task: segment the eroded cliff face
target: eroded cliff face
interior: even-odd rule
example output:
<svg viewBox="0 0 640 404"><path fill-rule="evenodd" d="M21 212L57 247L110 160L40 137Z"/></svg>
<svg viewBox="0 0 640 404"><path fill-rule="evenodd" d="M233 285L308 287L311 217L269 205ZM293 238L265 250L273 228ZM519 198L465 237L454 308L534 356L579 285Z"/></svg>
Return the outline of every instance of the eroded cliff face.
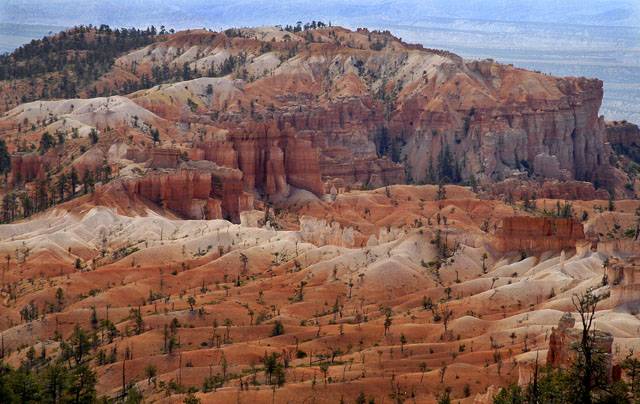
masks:
<svg viewBox="0 0 640 404"><path fill-rule="evenodd" d="M289 127L285 130L280 130L274 123L270 125L262 124L256 124L245 130L228 136L221 140L205 140L196 142L190 152L191 159L195 161L203 160L212 162L220 166L240 170L242 174L242 181L244 189L251 191L255 191L264 196L267 200L283 198L289 195L289 185L307 190L319 196L323 194L324 190L320 175L319 154L318 149L313 147L309 140L297 138Z"/></svg>
<svg viewBox="0 0 640 404"><path fill-rule="evenodd" d="M604 186L617 179L609 162L611 150L607 143L604 121L598 116L603 90L601 81L582 78L557 78L496 63L492 61L466 62L454 54L408 45L389 35L361 30L354 32L338 28L309 31L303 41L297 34L282 42L278 31L267 29L245 30L231 41L221 42L226 34L204 33L183 34L170 41L149 46L145 52L186 63L193 69L202 69L209 60L242 55L247 72L234 76L241 79L200 78L185 83L184 88L163 87L137 93L133 97L135 102L168 119L175 117L225 128L234 153L220 153L206 147L205 158L229 166L238 166L245 174L245 186L262 190L269 194L281 192L283 188L267 177L278 176L280 152L271 148L274 144L286 156L293 155L278 137L308 141L319 156L319 173L324 180L337 179L345 185L376 186L407 181L472 180L493 182L514 176L561 180L596 181ZM125 69L134 61L140 70L152 69L160 60L146 55L144 50L130 57L122 57L117 64ZM178 44L189 53L171 56L167 51ZM188 99L192 109L186 110L176 106L177 98ZM271 40L268 52L256 49L256 42ZM315 192L319 189L314 178L312 186L306 179L302 186ZM285 166L285 178L296 170ZM237 139L239 132L245 138L244 142ZM385 43L381 49L374 43Z"/></svg>
<svg viewBox="0 0 640 404"><path fill-rule="evenodd" d="M624 155L636 162L640 162L640 129L637 125L624 121L615 121L613 122L607 122L606 127L607 139L616 153Z"/></svg>
<svg viewBox="0 0 640 404"><path fill-rule="evenodd" d="M602 81L579 78L557 78L489 61L467 62L455 54L404 43L387 32L324 27L296 33L274 28L245 29L218 33L199 30L181 32L118 58L112 70L94 83L100 93L108 88L125 93L136 82L153 83L125 96L26 103L4 114L0 124L12 142L30 142L35 146L44 132L59 134L67 139L61 148L64 162L80 169L100 167L106 158L116 173L136 171L134 177L159 174L154 170L176 170L185 161L211 163L236 172L219 177L209 193L221 201L221 212L237 219L240 210L253 205L242 195L249 194L268 202L283 201L296 187L320 196L333 189L372 188L401 183L467 182L480 184L491 194L530 197L528 187L539 197L578 199L604 198L602 192L584 180L608 189L624 189L625 174L613 166L604 121L597 115L602 97ZM204 207L190 207L174 198L168 191L155 192L139 189L152 200L162 200L189 217ZM35 157L16 156L15 171L29 181L41 174ZM127 150L114 158L107 149L115 142L126 145ZM100 136L95 146L88 138L94 129ZM23 136L20 129L28 125L37 128ZM65 131L73 126L75 138Z"/></svg>
<svg viewBox="0 0 640 404"><path fill-rule="evenodd" d="M606 143L604 123L598 116L602 95L602 81L582 79L556 79L485 61L454 65L458 71L443 85L453 90L435 112L425 107L431 100L414 94L405 101L403 108L408 108L407 112L400 111L397 119L392 121L393 133L405 133L404 138L409 147L404 149L411 172L417 180L430 170L424 161L436 168L443 153L449 152L463 179L473 175L482 179L500 180L521 172L549 179L600 181L606 181L606 177L599 170L606 172L609 166L608 158L610 151ZM434 87L433 91L437 94L443 86Z"/></svg>
<svg viewBox="0 0 640 404"><path fill-rule="evenodd" d="M173 211L186 218L193 219L224 219L239 221L241 211L253 209L253 197L243 191L242 174L239 170L222 168L213 165L201 164L184 164L175 170L169 170L157 171L138 178L130 178L125 180L125 189L133 196L138 196L154 203L163 208Z"/></svg>
<svg viewBox="0 0 640 404"><path fill-rule="evenodd" d="M517 251L523 251L529 253L539 253L547 251L560 251L564 249L576 249L576 242L584 240L584 233L582 224L572 218L535 217L531 216L514 216L502 219L495 232L494 247L500 252Z"/></svg>
<svg viewBox="0 0 640 404"><path fill-rule="evenodd" d="M606 269L607 280L611 286L611 300L610 304L614 307L624 307L636 313L640 306L640 258L636 255L624 259L612 258ZM627 252L633 252L630 248L629 250L621 250ZM634 240L635 244L637 244L637 240Z"/></svg>

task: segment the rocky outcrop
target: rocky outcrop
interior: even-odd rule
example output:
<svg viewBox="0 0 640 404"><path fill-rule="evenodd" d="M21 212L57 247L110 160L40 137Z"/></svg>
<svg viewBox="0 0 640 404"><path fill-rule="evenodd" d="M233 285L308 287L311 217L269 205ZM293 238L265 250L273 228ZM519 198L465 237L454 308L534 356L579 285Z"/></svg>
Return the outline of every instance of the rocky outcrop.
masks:
<svg viewBox="0 0 640 404"><path fill-rule="evenodd" d="M489 188L489 192L492 197L496 197L513 200L538 199L544 198L549 199L576 200L605 200L609 198L608 192L604 189L596 189L592 183L584 181L542 181L522 180L513 178L493 184Z"/></svg>
<svg viewBox="0 0 640 404"><path fill-rule="evenodd" d="M150 153L149 168L177 168L180 162L181 158L181 154L179 150L171 148L153 148Z"/></svg>
<svg viewBox="0 0 640 404"><path fill-rule="evenodd" d="M287 198L295 187L320 195L333 189L377 187L397 183L475 182L489 190L498 181L516 179L526 186L536 183L537 198L588 199L607 197L584 181L596 182L604 189L624 189L627 176L614 166L604 121L598 114L603 92L602 81L582 78L558 78L489 61L468 62L454 54L407 44L391 35L323 26L310 33L286 33L279 29L244 29L241 35L193 31L170 35L151 46L117 58L116 68L98 80L100 84L156 80L157 72L168 66L190 67L192 80L153 86L124 96L71 100L44 101L22 105L2 116L10 133L24 120L55 123L68 118L98 129L102 140L93 148L102 148L105 141L127 141L126 158L156 170L176 170L187 158L238 171L220 174L218 187L212 187L211 194L221 201L221 210L237 218L240 211L253 204L244 193L275 203ZM496 187L495 193L533 197L531 191L510 183ZM633 145L625 134L633 128L611 128L609 138L623 146ZM160 129L165 146L149 148L149 126ZM224 63L234 66L224 77L219 77ZM180 211L194 213L181 202ZM292 50L294 43L307 45Z"/></svg>
<svg viewBox="0 0 640 404"><path fill-rule="evenodd" d="M501 252L514 251L523 251L529 253L539 253L547 251L560 251L564 249L574 249L578 241L584 240L583 225L572 218L533 217L529 216L514 216L505 218L499 224L494 236L494 247Z"/></svg>
<svg viewBox="0 0 640 404"><path fill-rule="evenodd" d="M494 401L494 397L500 392L501 388L494 385L490 385L484 393L477 393L473 400L473 404L492 404Z"/></svg>
<svg viewBox="0 0 640 404"><path fill-rule="evenodd" d="M290 186L307 190L317 195L324 194L319 163L319 150L313 147L311 141L296 137L290 126L285 125L285 129L280 130L273 121L269 124L252 124L247 127L228 135L228 140L205 141L196 143L191 154L194 159L211 161L221 167L238 168L242 173L243 188L250 192L256 191L269 199L275 199L288 196Z"/></svg>
<svg viewBox="0 0 640 404"><path fill-rule="evenodd" d="M566 368L570 366L574 363L577 353L574 347L581 339L583 330L574 328L576 321L570 313L565 313L559 321L558 326L553 328L549 340L549 348L547 352L546 364L556 368ZM593 335L595 346L599 351L604 353L605 361L605 367L607 370L607 374L611 379L612 373L612 353L613 337L611 333L598 330L594 330Z"/></svg>
<svg viewBox="0 0 640 404"><path fill-rule="evenodd" d="M141 148L129 147L125 153L124 157L128 160L138 163L146 162L149 168L177 168L180 163L182 156L180 150L172 148L155 147L153 148Z"/></svg>
<svg viewBox="0 0 640 404"><path fill-rule="evenodd" d="M242 190L242 173L236 169L221 168L211 163L205 162L195 162L187 164L183 164L176 170L166 170L153 172L141 177L127 180L125 187L130 194L139 196L156 204L161 207L175 212L184 217L192 219L218 219L223 218L238 222L240 218L240 211L253 209L253 197Z"/></svg>
<svg viewBox="0 0 640 404"><path fill-rule="evenodd" d="M188 218L196 219L209 218L221 218L221 212L214 207L213 212L208 210L214 206L209 204L209 196L211 192L211 175L207 173L202 173L191 170L180 170L170 173L154 173L132 181L127 188L131 192L157 204L162 207L176 212Z"/></svg>
<svg viewBox="0 0 640 404"><path fill-rule="evenodd" d="M126 159L139 163L147 161L150 157L150 153L148 149L144 149L136 148L129 147L126 152L125 157Z"/></svg>
<svg viewBox="0 0 640 404"><path fill-rule="evenodd" d="M319 154L319 150L313 147L311 141L294 138L288 140L287 143L285 158L285 166L288 183L297 188L308 190L318 196L324 194L324 188L320 177Z"/></svg>
<svg viewBox="0 0 640 404"><path fill-rule="evenodd" d="M283 112L276 115L277 125L293 133L304 133L308 139L302 147L310 152L309 147L313 146L319 156L319 171L323 178L341 179L347 183L376 187L394 183L402 183L406 179L403 166L390 160L387 156L379 156L379 147L385 154L388 148L375 144L381 142L378 136L384 129L383 110L382 105L368 96L362 97L352 97L335 101L319 107L312 104L293 112ZM299 142L294 142L293 147L300 146Z"/></svg>
<svg viewBox="0 0 640 404"><path fill-rule="evenodd" d="M640 259L637 255L626 259L620 259L610 258L610 263L606 270L608 283L609 282L611 293L610 301L613 307L625 307L635 312L640 308Z"/></svg>
<svg viewBox="0 0 640 404"><path fill-rule="evenodd" d="M237 153L232 142L226 141L208 141L204 142L195 143L194 149L189 150L191 160L207 160L213 162L222 167L238 168Z"/></svg>
<svg viewBox="0 0 640 404"><path fill-rule="evenodd" d="M302 240L318 246L329 245L334 245L348 247L353 247L357 245L363 245L364 238L359 232L351 227L347 227L343 228L338 222L327 222L326 220L308 216L302 216L299 221L300 223L300 233Z"/></svg>
<svg viewBox="0 0 640 404"><path fill-rule="evenodd" d="M440 96L441 105L429 104L431 97L423 93L409 98L392 123L393 133L403 133L408 148L404 148L413 178L422 179L430 170L437 171L449 153L451 164L464 179L472 175L489 180L500 180L519 172L565 179L607 181L606 175L599 173L609 167L608 157L611 152L606 144L604 123L598 114L602 96L602 82L597 80L577 79L553 79L484 61L450 68L459 71L450 75L458 86L436 85L431 88L436 95L446 89L457 88L460 98ZM514 80L529 80L529 84L512 87ZM495 95L489 98L475 92L486 91ZM476 74L485 81L480 85L471 74ZM552 91L546 92L539 86L552 86ZM429 112L427 105L436 108Z"/></svg>
<svg viewBox="0 0 640 404"><path fill-rule="evenodd" d="M234 169L223 168L221 169L214 169L211 171L212 189L212 196L220 199L224 218L239 222L240 212L253 209L254 199L251 193L244 192L243 179L243 175L241 171Z"/></svg>
<svg viewBox="0 0 640 404"><path fill-rule="evenodd" d="M636 256L640 256L640 242L639 242L633 238L626 238L612 239L598 240L598 234L591 230L587 233L589 237L599 241L597 241L597 250L598 252L607 256L628 256L632 257Z"/></svg>
<svg viewBox="0 0 640 404"><path fill-rule="evenodd" d="M541 153L535 156L533 164L534 174L541 177L550 179L563 180L567 180L571 178L571 173L566 169L562 169L557 156L548 154L549 153Z"/></svg>
<svg viewBox="0 0 640 404"><path fill-rule="evenodd" d="M193 80L178 88L174 86L137 93L134 99L162 115L162 107L177 108L158 101L169 96L191 100L191 113L181 117L199 122L208 121L227 130L228 136L221 142L201 141L195 156L243 171L245 188L271 196L286 192L285 183L317 193L317 180L309 175L301 185L295 185L294 170L287 166L304 140L318 156L319 173L324 181L341 180L346 185L377 187L393 183L448 179L454 181L476 179L482 183L491 183L515 176L554 180L597 181L604 186L622 186L609 160L611 149L607 142L604 122L598 115L603 93L602 81L582 78L557 78L489 61L466 62L455 54L408 45L389 35L384 53L365 45L355 53L341 41L335 46L309 47L267 75L251 62L247 66L255 81L209 79L210 91L207 97L202 82ZM199 47L196 41L190 45L200 50L186 60L195 68L203 64L205 58L221 57L218 48ZM371 41L370 32L351 32L339 29L344 41L365 44ZM253 52L248 41L237 39L226 52ZM137 63L152 66L158 62L143 56ZM282 179L281 152L286 162ZM277 38L270 46L275 49L281 45ZM332 35L328 28L317 35ZM152 47L157 51L163 44Z"/></svg>
<svg viewBox="0 0 640 404"><path fill-rule="evenodd" d="M555 367L568 366L571 364L572 359L570 343L576 341L572 339L568 330L572 330L575 325L575 320L570 313L564 313L560 320L559 320L557 328L553 328L552 332L549 339L549 348L547 354L547 364Z"/></svg>
<svg viewBox="0 0 640 404"><path fill-rule="evenodd" d="M606 129L607 139L614 151L618 154L624 155L636 162L640 162L640 129L637 125L624 121L606 122Z"/></svg>

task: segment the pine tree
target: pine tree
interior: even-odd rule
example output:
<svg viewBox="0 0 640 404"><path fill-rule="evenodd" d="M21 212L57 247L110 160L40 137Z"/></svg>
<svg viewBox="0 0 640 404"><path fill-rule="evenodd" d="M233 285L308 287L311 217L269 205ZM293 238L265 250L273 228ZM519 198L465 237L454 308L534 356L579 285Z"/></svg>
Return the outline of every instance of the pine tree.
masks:
<svg viewBox="0 0 640 404"><path fill-rule="evenodd" d="M64 199L65 190L67 186L68 179L67 175L63 173L64 174L61 174L58 180L59 201L63 203Z"/></svg>
<svg viewBox="0 0 640 404"><path fill-rule="evenodd" d="M0 139L0 175L4 175L5 185L7 181L7 176L11 169L11 157L8 151L6 143L4 139Z"/></svg>
<svg viewBox="0 0 640 404"><path fill-rule="evenodd" d="M45 153L51 148L55 145L55 141L53 137L48 133L50 132L44 132L41 137L39 146L39 150L40 154L44 154Z"/></svg>
<svg viewBox="0 0 640 404"><path fill-rule="evenodd" d="M94 185L94 181L93 176L89 169L84 172L83 178L84 194L86 194L93 190Z"/></svg>
<svg viewBox="0 0 640 404"><path fill-rule="evenodd" d="M72 167L71 172L70 170L69 178L71 189L71 193L72 197L74 197L76 192L76 188L79 180L77 171L75 167Z"/></svg>

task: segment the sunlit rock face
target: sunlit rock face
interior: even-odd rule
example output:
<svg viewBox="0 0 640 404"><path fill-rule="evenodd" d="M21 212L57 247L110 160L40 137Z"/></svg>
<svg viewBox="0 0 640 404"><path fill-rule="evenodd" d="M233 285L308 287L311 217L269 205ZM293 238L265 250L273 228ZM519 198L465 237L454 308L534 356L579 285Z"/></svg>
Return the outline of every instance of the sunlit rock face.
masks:
<svg viewBox="0 0 640 404"><path fill-rule="evenodd" d="M621 306L635 313L640 310L640 259L637 255L627 258L618 258L610 260L609 264L606 269L607 281L609 282L611 290L611 304L617 307ZM617 251L627 251L622 248Z"/></svg>

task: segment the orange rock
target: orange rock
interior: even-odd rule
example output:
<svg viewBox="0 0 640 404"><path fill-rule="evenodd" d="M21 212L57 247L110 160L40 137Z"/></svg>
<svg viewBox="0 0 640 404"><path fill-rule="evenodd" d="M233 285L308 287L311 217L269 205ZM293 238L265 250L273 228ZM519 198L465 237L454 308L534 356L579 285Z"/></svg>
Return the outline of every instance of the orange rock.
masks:
<svg viewBox="0 0 640 404"><path fill-rule="evenodd" d="M176 149L168 148L153 148L150 154L150 158L149 167L154 168L176 168L180 161L180 151Z"/></svg>
<svg viewBox="0 0 640 404"><path fill-rule="evenodd" d="M567 368L575 361L577 352L574 346L579 343L582 336L582 330L573 328L575 324L575 320L570 313L565 313L560 320L557 328L553 328L549 340L549 348L547 352L547 364L555 368ZM613 337L610 333L599 330L595 330L593 335L595 345L598 350L604 354L608 377L612 379L612 353Z"/></svg>
<svg viewBox="0 0 640 404"><path fill-rule="evenodd" d="M519 216L503 218L495 233L494 245L500 252L515 251L524 251L530 253L538 253L546 251L559 251L563 249L574 249L577 241L584 240L583 225L572 218L562 218Z"/></svg>

